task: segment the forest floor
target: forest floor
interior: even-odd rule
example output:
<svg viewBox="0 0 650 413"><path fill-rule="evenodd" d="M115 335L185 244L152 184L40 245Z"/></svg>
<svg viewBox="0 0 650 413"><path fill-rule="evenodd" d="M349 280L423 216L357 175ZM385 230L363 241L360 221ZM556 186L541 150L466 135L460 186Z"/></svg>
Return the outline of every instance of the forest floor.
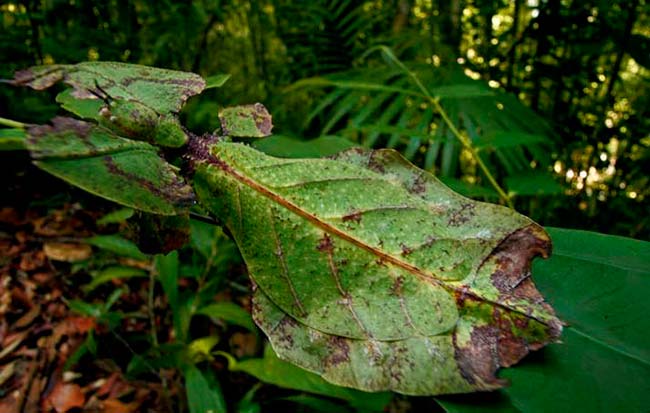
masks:
<svg viewBox="0 0 650 413"><path fill-rule="evenodd" d="M144 351L142 337L150 336L154 330L159 343L172 342L173 334L164 298L157 290L151 301L150 277L116 278L90 292L88 285L96 268L110 266L114 268L134 268L133 275L146 275L152 271L151 259L139 260L91 247L82 240L97 233L96 221L103 213L85 210L77 204L67 204L58 209L39 208L24 210L7 207L0 209L0 412L57 412L80 411L114 413L149 411L177 411L185 403L182 379L175 368L152 368L139 379L127 378L127 371L140 352ZM255 335L238 330L226 336L226 351L239 356L252 356L260 349ZM107 292L119 291L110 309L106 307ZM225 360L215 359L212 367L217 371L226 369ZM220 300L233 298L221 293ZM107 230L117 230L113 223ZM240 384L247 382L239 377Z"/></svg>

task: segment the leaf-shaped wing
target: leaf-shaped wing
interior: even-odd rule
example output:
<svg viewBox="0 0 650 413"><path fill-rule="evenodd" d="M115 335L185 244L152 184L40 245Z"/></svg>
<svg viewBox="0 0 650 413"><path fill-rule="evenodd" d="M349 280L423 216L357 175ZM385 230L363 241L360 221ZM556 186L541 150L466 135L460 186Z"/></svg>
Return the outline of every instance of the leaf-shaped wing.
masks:
<svg viewBox="0 0 650 413"><path fill-rule="evenodd" d="M222 128L222 134L235 137L250 137L259 138L271 135L272 123L272 117L266 108L260 103L250 105L244 105L224 108L220 113L219 117Z"/></svg>
<svg viewBox="0 0 650 413"><path fill-rule="evenodd" d="M173 215L188 208L193 200L193 190L176 173L176 169L159 156L156 148L148 143L121 138L106 128L81 121L60 117L52 120L52 125L35 126L28 130L27 146L38 167L87 191L118 203L147 212L166 215Z"/></svg>
<svg viewBox="0 0 650 413"><path fill-rule="evenodd" d="M13 84L30 87L37 90L43 90L62 80L74 88L73 97L80 99L94 99L98 96L90 92L104 93L113 99L139 102L160 114L174 113L179 111L188 98L201 92L205 87L205 81L198 75L191 73L155 68L139 65L114 62L86 62L73 65L62 65L38 66L17 72Z"/></svg>
<svg viewBox="0 0 650 413"><path fill-rule="evenodd" d="M227 224L237 243L257 287L255 317L279 355L336 383L373 391L387 389L410 394L441 394L494 389L504 384L493 376L498 367L512 365L529 352L559 337L562 325L530 281L530 262L535 255L548 255L551 243L542 229L527 218L500 206L476 202L455 194L429 174L414 167L394 151L349 150L332 159L286 160L266 156L242 144L218 143L200 150L194 145L195 157L204 157L196 165L195 182L197 193L205 206Z"/></svg>

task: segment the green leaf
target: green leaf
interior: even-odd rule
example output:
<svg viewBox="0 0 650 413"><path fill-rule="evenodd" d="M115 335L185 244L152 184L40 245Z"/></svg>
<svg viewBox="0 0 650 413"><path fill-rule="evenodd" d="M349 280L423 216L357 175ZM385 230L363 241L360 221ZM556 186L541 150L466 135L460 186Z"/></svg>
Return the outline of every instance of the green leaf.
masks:
<svg viewBox="0 0 650 413"><path fill-rule="evenodd" d="M535 280L541 291L547 295L559 314L568 324L560 343L550 345L535 358L514 369L505 370L502 375L511 381L511 386L501 391L498 400L483 400L481 411L499 411L508 402L511 411L534 412L559 411L588 411L592 412L643 411L650 403L650 349L647 338L650 322L645 315L647 298L650 291L650 243L631 239L575 230L548 228L554 242L554 251L550 260L535 263ZM444 399L439 400L448 412L461 413L476 411L472 397L459 397L450 404Z"/></svg>
<svg viewBox="0 0 650 413"><path fill-rule="evenodd" d="M138 212L129 222L130 235L142 251L149 254L167 253L181 248L189 241L190 235L190 226L189 211L185 211L176 215L162 215Z"/></svg>
<svg viewBox="0 0 650 413"><path fill-rule="evenodd" d="M67 89L56 96L56 101L60 104L62 108L84 119L91 119L100 120L100 109L104 106L104 102L98 99L81 99L74 97L74 89Z"/></svg>
<svg viewBox="0 0 650 413"><path fill-rule="evenodd" d="M143 142L139 142L121 138L105 128L69 118L54 118L51 125L35 126L28 130L27 146L38 167L74 185L94 194L126 206L148 212L166 215L173 215L186 209L194 199L191 188L176 174L177 170L160 157L155 147Z"/></svg>
<svg viewBox="0 0 650 413"><path fill-rule="evenodd" d="M218 75L209 76L206 80L205 79L206 83L205 89L218 88L222 87L231 77L231 75L229 74L216 74Z"/></svg>
<svg viewBox="0 0 650 413"><path fill-rule="evenodd" d="M542 143L547 141L547 137L543 135L513 131L502 131L498 132L493 132L482 136L477 140L473 142L476 148L502 148L518 146L525 146Z"/></svg>
<svg viewBox="0 0 650 413"><path fill-rule="evenodd" d="M173 251L166 255L157 255L154 259L154 265L158 273L158 277L168 301L172 314L176 314L178 309L178 289L179 267L178 251Z"/></svg>
<svg viewBox="0 0 650 413"><path fill-rule="evenodd" d="M92 281L83 288L86 293L89 293L100 285L104 283L119 279L127 279L137 277L147 277L148 273L145 271L137 268L125 266L112 266L103 269L93 275Z"/></svg>
<svg viewBox="0 0 650 413"><path fill-rule="evenodd" d="M24 129L0 129L0 151L26 150L26 133Z"/></svg>
<svg viewBox="0 0 650 413"><path fill-rule="evenodd" d="M200 93L205 87L205 81L196 74L131 64L112 62L85 62L74 65L62 65L38 66L17 72L12 83L19 86L27 86L37 90L42 90L50 87L60 80L73 87L72 96L78 99L97 99L96 94L103 91L109 98L142 103L160 114L178 112L189 97Z"/></svg>
<svg viewBox="0 0 650 413"><path fill-rule="evenodd" d="M244 137L259 138L271 135L272 123L272 117L264 106L259 103L251 105L244 105L224 108L219 114L223 136L224 135L235 137Z"/></svg>
<svg viewBox="0 0 650 413"><path fill-rule="evenodd" d="M118 235L99 235L84 239L84 241L89 244L104 250L109 251L118 255L139 260L146 260L149 258L140 251L134 243Z"/></svg>
<svg viewBox="0 0 650 413"><path fill-rule="evenodd" d="M248 359L231 365L231 370L245 372L264 382L281 387L332 397L348 401L352 405L366 408L372 411L382 411L391 399L391 394L386 392L380 393L368 393L333 385L324 380L316 374L307 371L279 359L271 349L267 347L262 359Z"/></svg>
<svg viewBox="0 0 650 413"><path fill-rule="evenodd" d="M281 400L285 400L307 407L314 412L330 413L334 412L341 413L349 413L350 409L326 399L303 394L300 395L290 396L282 398Z"/></svg>
<svg viewBox="0 0 650 413"><path fill-rule="evenodd" d="M224 236L221 227L196 220L190 220L191 234L191 245L196 250L207 260L208 260L217 253L217 241Z"/></svg>
<svg viewBox="0 0 650 413"><path fill-rule="evenodd" d="M64 108L86 119L92 119L123 136L133 139L146 140L161 146L179 147L187 143L188 137L178 120L177 114L188 98L201 92L205 86L205 81L196 74L114 62L86 62L75 65L63 65L39 66L17 72L12 84L20 86L28 86L38 90L47 88L60 81L72 86L73 90L61 93L57 98Z"/></svg>
<svg viewBox="0 0 650 413"><path fill-rule="evenodd" d="M172 314L173 322L173 326L176 338L181 342L187 341L191 318L195 311L197 296L193 293L180 294L178 282L179 278L179 262L178 251L172 251L166 255L158 254L154 260L154 265L158 273L158 277L168 301Z"/></svg>
<svg viewBox="0 0 650 413"><path fill-rule="evenodd" d="M116 223L120 223L124 222L133 216L134 210L130 208L120 208L105 215L101 218L95 222L99 225L107 225Z"/></svg>
<svg viewBox="0 0 650 413"><path fill-rule="evenodd" d="M227 408L224 398L220 388L216 382L211 385L200 370L194 366L188 366L184 371L185 383L188 403L190 413L227 413Z"/></svg>
<svg viewBox="0 0 650 413"><path fill-rule="evenodd" d="M499 200L499 195L492 187L486 187L468 183L464 181L447 177L441 177L440 179L443 183L456 192L465 196L473 198L484 198L494 200Z"/></svg>
<svg viewBox="0 0 650 413"><path fill-rule="evenodd" d="M506 186L510 194L515 195L552 195L562 193L562 187L553 177L550 172L535 170L531 170L527 172L520 172L515 175L506 177Z"/></svg>
<svg viewBox="0 0 650 413"><path fill-rule="evenodd" d="M193 340L189 343L187 348L189 355L190 359L196 363L203 361L212 359L211 352L212 348L218 344L219 340L219 336L214 335L198 338Z"/></svg>
<svg viewBox="0 0 650 413"><path fill-rule="evenodd" d="M505 384L493 376L499 367L513 365L529 352L557 339L562 325L529 280L530 261L536 256L549 254L550 241L544 230L527 218L501 206L471 201L451 191L431 175L418 169L394 151L353 149L339 154L333 159L282 159L270 157L242 144L221 142L196 151L195 187L202 204L224 222L238 244L256 288L252 315L280 356L335 383L369 391L391 390L407 394L442 394L497 389Z"/></svg>
<svg viewBox="0 0 650 413"><path fill-rule="evenodd" d="M360 81L338 80L319 77L304 79L293 84L285 90L286 92L305 87L320 87L333 86L342 89L348 89L370 91L387 92L400 93L408 95L418 96L422 97L422 94L418 92L400 87L388 86L382 84Z"/></svg>
<svg viewBox="0 0 650 413"><path fill-rule="evenodd" d="M207 305L197 310L195 314L201 314L213 318L221 319L229 323L237 325L247 329L252 332L257 331L251 317L250 313L245 310L241 307L231 302L221 302Z"/></svg>
<svg viewBox="0 0 650 413"><path fill-rule="evenodd" d="M646 68L646 69L650 69L650 37L642 34L638 33L637 34L633 34L630 43L634 47L629 47L626 51L638 64Z"/></svg>
<svg viewBox="0 0 650 413"><path fill-rule="evenodd" d="M492 96L496 93L479 82L474 82L467 84L461 84L432 87L431 90L432 94L436 97L442 99L448 98L449 99L467 98L487 96Z"/></svg>
<svg viewBox="0 0 650 413"><path fill-rule="evenodd" d="M324 136L314 139L306 141L297 139L283 135L274 135L267 138L255 141L253 147L269 155L287 158L314 158L330 156L334 154L357 146L356 144L342 137L336 136Z"/></svg>

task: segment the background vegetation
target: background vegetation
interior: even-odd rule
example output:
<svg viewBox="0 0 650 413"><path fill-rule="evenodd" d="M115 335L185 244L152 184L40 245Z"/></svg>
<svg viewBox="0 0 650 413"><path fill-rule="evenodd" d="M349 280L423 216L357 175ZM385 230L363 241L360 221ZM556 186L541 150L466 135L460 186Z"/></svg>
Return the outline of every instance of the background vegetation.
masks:
<svg viewBox="0 0 650 413"><path fill-rule="evenodd" d="M217 1L26 1L1 3L0 78L11 78L14 71L37 64L72 63L88 60L114 60L196 72L202 75L231 74L227 84L190 101L183 113L185 123L195 132L213 131L218 125L217 110L227 105L262 101L274 116L276 137L259 145L261 150L278 155L321 155L352 144L395 148L463 194L493 202L512 202L517 210L546 226L584 229L650 240L650 93L650 17L647 0L557 0ZM465 399L418 399L378 394L371 396L314 381L312 377L263 353L263 344L247 313L249 286L237 249L218 228L193 220L190 246L165 258L146 256L122 236L138 238L126 221L133 214L69 187L31 167L27 156L19 152L2 152L0 162L5 199L0 215L0 267L12 280L0 285L0 343L15 343L14 331L39 331L18 341L28 348L62 348L59 358L48 352L38 368L48 384L44 402L52 412L92 406L101 411L201 411L202 407L243 412L268 411L410 411L427 410L472 411ZM32 123L46 122L59 112L53 100L60 89L40 93L0 86L0 117ZM64 372L80 361L83 391L60 386ZM469 141L509 199L499 195L468 147L460 144L456 132ZM408 76L378 45L388 45L414 76ZM246 371L264 382L308 392L297 393L262 385L250 376L230 371ZM427 98L414 84L414 77L441 99L437 103ZM608 266L642 272L645 260ZM503 407L511 404L493 395L473 401ZM37 340L44 326L55 326L47 344ZM571 270L591 275L605 268L580 265ZM525 400L545 382L529 381ZM66 348L54 340L61 330L70 337ZM570 314L576 306L569 299L560 315ZM580 280L564 297L574 296L582 289ZM565 250L590 243L586 235ZM0 362L11 352L0 349ZM90 387L101 380L111 386ZM565 287L558 272L558 291ZM584 370L576 360L575 371Z"/></svg>
<svg viewBox="0 0 650 413"><path fill-rule="evenodd" d="M457 93L445 103L454 120L471 140L488 139L482 155L500 181L515 197L517 209L546 225L579 228L649 239L650 219L647 214L650 141L649 91L650 23L646 1L476 0L312 1L185 1L181 2L107 1L52 1L5 2L0 9L2 16L0 46L3 56L0 76L9 77L14 70L42 63L72 63L85 60L115 60L192 71L205 75L227 73L232 75L227 87L198 99L187 108L189 126L199 131L217 127L216 112L224 104L263 101L275 116L276 133L308 138L334 134L371 146L394 146L437 175L472 185L486 184L471 157L449 138L437 115L429 113L417 98L389 92L378 93L348 85L345 90L323 80L372 82L406 88L408 83L378 54L363 55L375 44L390 45L400 59L418 70L428 87L465 85L475 78L495 93L491 97L463 97ZM25 92L4 88L0 92L0 116L29 121L49 119L55 110L48 96L34 97ZM489 192L465 189L470 195L493 196ZM318 75L320 82L295 83ZM512 98L525 106L514 112ZM503 132L510 132L511 139L505 143Z"/></svg>

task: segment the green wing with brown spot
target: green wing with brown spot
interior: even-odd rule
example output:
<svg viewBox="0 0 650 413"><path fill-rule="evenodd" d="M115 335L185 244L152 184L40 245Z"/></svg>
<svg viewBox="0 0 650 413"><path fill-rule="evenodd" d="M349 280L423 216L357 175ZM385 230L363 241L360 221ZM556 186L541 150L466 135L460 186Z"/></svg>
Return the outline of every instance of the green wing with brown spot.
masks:
<svg viewBox="0 0 650 413"><path fill-rule="evenodd" d="M169 147L179 147L185 144L188 138L178 120L177 115L188 98L202 92L205 87L205 80L196 74L115 62L85 62L74 65L61 65L39 66L17 72L12 83L18 86L27 86L37 90L45 89L61 81L71 86L72 90L63 92L56 98L65 109L85 119L92 119L121 135L128 138L148 141L157 145Z"/></svg>
<svg viewBox="0 0 650 413"><path fill-rule="evenodd" d="M278 355L335 383L370 391L391 390L408 394L430 395L496 389L504 384L493 376L498 368L514 364L529 352L559 338L562 324L536 290L530 278L530 262L536 255L548 255L551 241L541 227L521 215L500 206L472 201L452 192L431 175L414 167L394 151L349 150L332 159L281 159L269 157L245 145L222 142L208 145L207 141L192 147L196 158L195 189L202 204L226 224L238 244L256 286L254 316L259 326L265 331Z"/></svg>
<svg viewBox="0 0 650 413"><path fill-rule="evenodd" d="M64 180L89 192L120 204L155 214L172 215L187 211L194 198L192 190L177 173L177 169L160 157L156 148L148 143L126 139L118 136L108 129L100 126L73 119L60 117L52 120L52 125L33 126L29 129L26 145L38 167Z"/></svg>

